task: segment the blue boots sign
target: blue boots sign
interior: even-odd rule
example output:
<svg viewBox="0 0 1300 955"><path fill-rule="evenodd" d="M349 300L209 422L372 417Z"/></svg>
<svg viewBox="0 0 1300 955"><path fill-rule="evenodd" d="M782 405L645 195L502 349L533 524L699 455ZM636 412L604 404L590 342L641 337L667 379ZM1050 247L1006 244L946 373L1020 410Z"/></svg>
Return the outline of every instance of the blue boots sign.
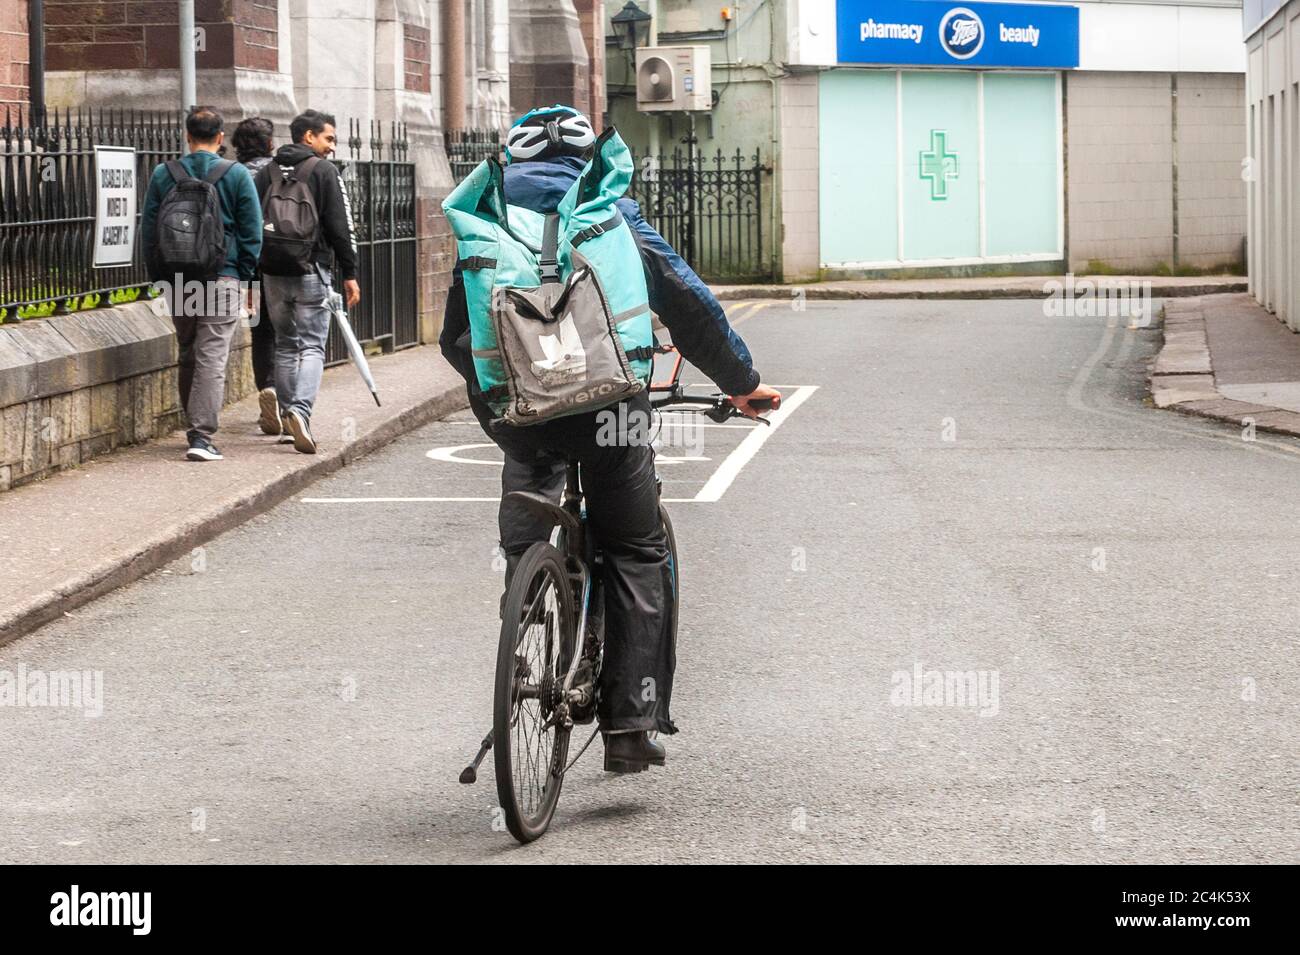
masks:
<svg viewBox="0 0 1300 955"><path fill-rule="evenodd" d="M843 63L989 67L1072 68L1078 66L1079 46L1078 7L1060 5L985 3L948 4L941 0L837 0L838 62Z"/></svg>

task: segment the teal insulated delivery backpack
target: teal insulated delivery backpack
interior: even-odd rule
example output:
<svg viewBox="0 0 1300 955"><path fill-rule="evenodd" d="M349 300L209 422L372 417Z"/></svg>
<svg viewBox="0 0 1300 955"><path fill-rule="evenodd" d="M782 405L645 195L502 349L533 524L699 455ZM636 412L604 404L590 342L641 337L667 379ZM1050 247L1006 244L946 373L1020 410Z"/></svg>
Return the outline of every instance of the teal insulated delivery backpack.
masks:
<svg viewBox="0 0 1300 955"><path fill-rule="evenodd" d="M626 145L611 126L596 140L592 159L549 216L505 202L502 166L494 158L482 162L447 198L442 206L455 235L467 302L473 358L478 384L493 412L511 425L528 425L609 405L645 389L650 376L654 341L644 270L636 242L615 204L631 182L633 161Z"/></svg>

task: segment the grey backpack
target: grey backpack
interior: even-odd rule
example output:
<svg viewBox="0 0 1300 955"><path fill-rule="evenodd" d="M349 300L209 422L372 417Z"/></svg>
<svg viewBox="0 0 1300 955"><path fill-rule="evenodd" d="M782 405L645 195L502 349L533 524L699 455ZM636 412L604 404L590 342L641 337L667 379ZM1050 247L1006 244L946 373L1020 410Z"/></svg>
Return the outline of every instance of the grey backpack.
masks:
<svg viewBox="0 0 1300 955"><path fill-rule="evenodd" d="M176 185L163 197L157 214L155 234L155 257L162 274L153 278L169 279L178 273L188 279L210 279L216 277L226 262L227 252L224 224L216 184L236 163L219 159L202 179L194 177L179 160L170 160L165 164Z"/></svg>
<svg viewBox="0 0 1300 955"><path fill-rule="evenodd" d="M574 249L570 275L561 282L557 251L560 215L546 215L540 254L537 260L540 286L497 285L491 289L491 314L510 399L504 410L504 420L513 425L537 424L556 417L599 409L641 391L644 387L622 345L610 305L593 266ZM639 256L636 260L637 276L641 277Z"/></svg>
<svg viewBox="0 0 1300 955"><path fill-rule="evenodd" d="M309 179L320 158L313 155L288 170L278 165L269 171L270 185L262 203L263 237L260 266L263 273L278 276L306 275L313 271L314 253L319 227L319 216L315 197L310 188Z"/></svg>

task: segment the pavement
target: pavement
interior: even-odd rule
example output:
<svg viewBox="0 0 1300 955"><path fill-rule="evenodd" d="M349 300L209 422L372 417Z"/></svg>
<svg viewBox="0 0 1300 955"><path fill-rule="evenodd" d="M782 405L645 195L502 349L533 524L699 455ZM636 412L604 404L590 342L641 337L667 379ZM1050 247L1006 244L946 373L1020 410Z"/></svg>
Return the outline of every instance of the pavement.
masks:
<svg viewBox="0 0 1300 955"><path fill-rule="evenodd" d="M0 495L0 551L5 555L6 571L0 578L0 645L115 588L136 580L254 515L268 509L319 478L464 404L464 383L434 348L416 348L371 360L384 406L378 407L350 364L327 370L313 419L313 432L322 449L315 455L302 455L259 432L256 394L224 409L216 441L226 460L208 463L186 462L184 432L177 431L166 439L123 450Z"/></svg>
<svg viewBox="0 0 1300 955"><path fill-rule="evenodd" d="M1147 403L1147 373L1161 332L1099 316L1050 317L1038 301L910 302L733 303L729 309L766 380L804 398L772 429L741 423L695 431L680 422L660 462L681 551L683 602L667 766L628 778L602 773L598 740L567 777L551 832L522 848L501 827L490 762L473 787L456 781L490 722L501 567L495 551L499 457L465 411L424 425L205 544L201 562L188 555L0 649L0 673L85 673L103 680L97 708L0 705L0 862L600 862L1249 863L1294 861L1300 848L1300 743L1295 732L1295 568L1300 559L1294 504L1300 441L1264 434L1249 443L1217 421L1166 414ZM938 688L933 675L973 674L977 690L966 697Z"/></svg>
<svg viewBox="0 0 1300 955"><path fill-rule="evenodd" d="M1248 436L1257 430L1300 437L1300 337L1246 294L1208 295L1164 303L1164 343L1154 362L1150 383L1152 400L1158 407L1220 420L1242 427Z"/></svg>
<svg viewBox="0 0 1300 955"><path fill-rule="evenodd" d="M927 299L970 299L1044 298L1065 287L1087 282L1096 287L1140 288L1150 297L1163 298L1243 291L1247 288L1244 276L1138 276L1116 275L1090 276L1040 275L989 277L852 280L839 280L802 284L718 284L709 286L720 300L731 301L758 299L856 300Z"/></svg>

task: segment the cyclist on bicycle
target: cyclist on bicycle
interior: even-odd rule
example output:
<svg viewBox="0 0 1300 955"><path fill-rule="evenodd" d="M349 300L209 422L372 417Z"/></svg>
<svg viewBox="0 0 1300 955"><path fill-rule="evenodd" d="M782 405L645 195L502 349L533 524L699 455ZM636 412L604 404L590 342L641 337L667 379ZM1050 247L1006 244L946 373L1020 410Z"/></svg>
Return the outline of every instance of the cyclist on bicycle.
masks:
<svg viewBox="0 0 1300 955"><path fill-rule="evenodd" d="M466 378L470 405L486 433L505 452L499 520L500 544L507 562L506 587L522 555L533 543L549 539L551 525L503 496L515 490L538 492L558 503L565 484L567 459L581 462L588 517L603 549L605 645L597 716L605 742L605 769L622 773L665 763L664 746L648 737L648 731L677 732L668 712L675 664L669 617L672 581L666 535L659 513L657 481L652 449L642 440L598 441L597 414L610 421L605 410L562 417L530 427L489 427L494 416L480 393L471 354L469 318L461 272L457 266L447 300L440 344L443 355ZM616 202L638 245L647 280L651 308L667 328L678 351L721 387L743 414L758 417L749 401L779 399L779 392L762 384L745 343L732 329L720 304L693 270L643 218L635 201L623 196ZM560 105L530 111L513 125L507 136L504 187L508 203L551 214L589 160L596 135L587 117L570 107ZM626 413L614 406L615 422L648 421L650 400L644 391L625 400Z"/></svg>

